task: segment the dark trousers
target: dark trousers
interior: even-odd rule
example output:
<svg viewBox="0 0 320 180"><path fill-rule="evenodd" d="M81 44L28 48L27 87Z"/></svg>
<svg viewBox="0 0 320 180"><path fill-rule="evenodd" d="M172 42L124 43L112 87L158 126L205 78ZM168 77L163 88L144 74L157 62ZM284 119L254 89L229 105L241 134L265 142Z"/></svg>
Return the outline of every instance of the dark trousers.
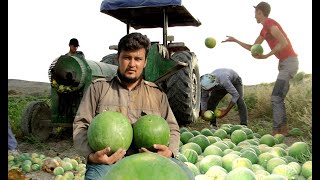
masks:
<svg viewBox="0 0 320 180"><path fill-rule="evenodd" d="M241 79L239 79L239 81L235 83L234 84L235 88L236 88L240 96L238 100L237 101L237 105L239 113L240 120L240 124L245 125L247 125L248 120L248 116L247 107L243 98L244 94L244 90ZM228 92L224 89L214 89L211 93L211 94L208 101L208 109L214 111L219 103L226 94L228 94ZM216 126L216 118L214 118L210 123L211 125Z"/></svg>
<svg viewBox="0 0 320 180"><path fill-rule="evenodd" d="M8 150L15 150L17 147L17 141L11 129L9 119L8 117Z"/></svg>

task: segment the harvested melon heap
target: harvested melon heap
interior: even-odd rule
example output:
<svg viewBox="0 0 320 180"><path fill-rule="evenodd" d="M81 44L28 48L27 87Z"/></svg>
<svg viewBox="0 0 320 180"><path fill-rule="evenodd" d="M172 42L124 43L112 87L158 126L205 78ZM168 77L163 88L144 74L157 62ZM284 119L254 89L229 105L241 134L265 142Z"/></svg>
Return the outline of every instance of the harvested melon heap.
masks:
<svg viewBox="0 0 320 180"><path fill-rule="evenodd" d="M285 136L278 134L274 136L270 134L258 134L246 126L242 125L223 124L217 129L208 129L212 132L210 134L207 127L201 130L188 129L187 127L181 127L180 146L179 153L177 158L181 161L185 163L188 168L192 171L196 179L228 179L232 180L277 179L312 179L312 154L310 145L302 141L298 141L290 145L284 144Z"/></svg>
<svg viewBox="0 0 320 180"><path fill-rule="evenodd" d="M290 145L284 144L286 136L266 134L261 135L252 131L249 127L242 125L222 124L219 129L211 129L205 128L200 131L196 130L192 130L185 127L180 127L180 141L179 150L176 160L184 165L187 170L195 176L195 179L233 179L237 180L272 179L312 179L312 148L308 143L301 141L295 142ZM152 144L158 143L168 145L169 141L170 133L168 126L165 120L158 116L150 115L143 116L133 125L120 113L107 111L95 117L88 132L88 139L93 149L98 150L106 146L112 146L113 152L120 148L128 148L133 142L135 146L148 148L152 150ZM152 180L165 179L188 179L188 173L179 165L170 159L153 152L147 152L126 156L116 163L113 167L104 177L104 179L127 179ZM8 154L8 163L9 175L15 177L21 172L24 174L34 171L44 171L48 173L52 173L56 178L77 179L84 179L85 170L84 158L71 158L47 157L41 154L33 153L31 154L25 153L19 154ZM110 133L107 134L106 127Z"/></svg>

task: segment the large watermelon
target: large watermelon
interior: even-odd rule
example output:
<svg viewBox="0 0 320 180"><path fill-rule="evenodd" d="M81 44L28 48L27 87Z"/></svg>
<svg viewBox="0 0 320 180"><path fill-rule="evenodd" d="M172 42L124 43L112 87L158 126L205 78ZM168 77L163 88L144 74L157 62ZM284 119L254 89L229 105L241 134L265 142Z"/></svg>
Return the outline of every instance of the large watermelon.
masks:
<svg viewBox="0 0 320 180"><path fill-rule="evenodd" d="M105 180L174 180L186 180L190 179L187 173L177 164L170 159L156 153L149 152L140 153L131 155L132 156L127 156L112 166L112 167L103 178Z"/></svg>
<svg viewBox="0 0 320 180"><path fill-rule="evenodd" d="M312 155L311 150L309 146L306 142L298 141L296 142L295 142L290 146L288 148L288 155L293 157L297 159L300 163L303 163L309 160Z"/></svg>
<svg viewBox="0 0 320 180"><path fill-rule="evenodd" d="M94 151L98 151L103 149L109 146L111 150L108 155L109 155L115 152L119 149L122 148L127 150L130 146L132 142L133 136L133 130L130 122L127 117L122 114L118 112L109 111L105 111L95 116L92 121L88 129L87 136L89 145Z"/></svg>
<svg viewBox="0 0 320 180"><path fill-rule="evenodd" d="M143 116L139 118L135 124L133 124L133 142L136 148L141 149L139 148L143 147L151 151L155 151L154 147L152 146L155 144L160 144L168 146L169 144L170 133L170 129L168 124L166 120L160 116L151 114L148 114Z"/></svg>

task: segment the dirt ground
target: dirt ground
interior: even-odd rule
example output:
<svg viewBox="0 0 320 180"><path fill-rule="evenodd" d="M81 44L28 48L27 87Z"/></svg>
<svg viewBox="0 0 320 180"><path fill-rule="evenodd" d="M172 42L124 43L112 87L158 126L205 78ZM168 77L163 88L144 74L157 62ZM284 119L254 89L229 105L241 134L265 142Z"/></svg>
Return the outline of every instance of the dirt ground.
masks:
<svg viewBox="0 0 320 180"><path fill-rule="evenodd" d="M46 141L41 143L37 142L31 142L24 139L18 139L18 147L19 151L23 153L26 152L30 154L34 152L46 155L44 156L54 157L58 156L61 158L67 157L72 158L79 157L73 145L72 136L72 132L70 128L62 130L62 133L58 136L52 136ZM35 82L19 80L9 80L8 86L8 92L15 93L18 95L24 95L28 94L37 95L42 95L50 92L50 87L49 83ZM29 180L53 180L55 176L52 174L42 171L33 171L25 174ZM192 124L185 126L192 130L200 130L204 128L209 128L209 122L199 119L198 121ZM230 112L223 120L217 123L227 123L238 124L238 116L236 112ZM285 137L285 144L290 145L294 142L298 141L298 139L293 137Z"/></svg>

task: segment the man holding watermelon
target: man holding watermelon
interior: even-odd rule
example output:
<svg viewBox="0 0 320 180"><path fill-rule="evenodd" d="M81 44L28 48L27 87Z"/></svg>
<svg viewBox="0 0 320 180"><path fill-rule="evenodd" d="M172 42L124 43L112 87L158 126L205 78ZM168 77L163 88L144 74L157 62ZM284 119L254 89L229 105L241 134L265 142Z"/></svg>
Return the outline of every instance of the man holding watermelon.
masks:
<svg viewBox="0 0 320 180"><path fill-rule="evenodd" d="M180 139L180 132L178 124L168 102L166 94L158 88L156 84L147 81L143 79L143 70L147 62L147 56L150 45L150 41L146 36L139 33L131 33L120 39L118 46L118 68L116 76L112 77L100 78L93 81L86 91L82 99L73 123L73 138L75 148L86 158L87 162L85 179L90 179L99 180L108 172L114 163L116 163L127 155L147 151L146 149L134 149L131 147L128 149L120 149L108 156L110 147L94 152L88 143L87 132L93 118L98 114L105 111L111 111L122 112L129 120L132 125L142 116L146 114L152 114L159 115L167 121L170 129L170 141L168 146L164 145L155 145L156 153L168 157L189 173L190 179L194 178L192 173L185 164L174 158L178 154Z"/></svg>
<svg viewBox="0 0 320 180"><path fill-rule="evenodd" d="M258 54L254 55L254 58L259 59L265 59L273 55L274 55L279 59L278 68L279 72L273 89L271 98L273 110L273 135L278 134L288 135L287 124L287 119L285 107L285 98L288 92L289 88L289 82L294 76L297 73L299 65L298 56L294 50L289 39L279 23L272 19L268 17L271 10L271 6L266 2L261 2L256 6L254 6L255 10L255 16L257 23L261 23L263 26L254 44L261 44L265 40L266 40L271 50L268 54ZM231 36L226 36L228 37L224 42L235 42L245 49L249 51L252 45L244 43Z"/></svg>
<svg viewBox="0 0 320 180"><path fill-rule="evenodd" d="M204 75L200 77L201 89L201 107L200 116L204 117L203 116L206 110L210 110L214 111L221 100L226 94L230 94L232 97L230 102L227 108L221 110L221 114L218 116L215 114L214 118L210 122L210 126L215 129L217 128L216 121L216 117L222 118L228 114L228 113L235 104L237 104L239 110L240 124L243 125L247 125L247 121L248 117L247 108L243 98L243 86L241 77L233 69L223 68L214 70L213 72Z"/></svg>

